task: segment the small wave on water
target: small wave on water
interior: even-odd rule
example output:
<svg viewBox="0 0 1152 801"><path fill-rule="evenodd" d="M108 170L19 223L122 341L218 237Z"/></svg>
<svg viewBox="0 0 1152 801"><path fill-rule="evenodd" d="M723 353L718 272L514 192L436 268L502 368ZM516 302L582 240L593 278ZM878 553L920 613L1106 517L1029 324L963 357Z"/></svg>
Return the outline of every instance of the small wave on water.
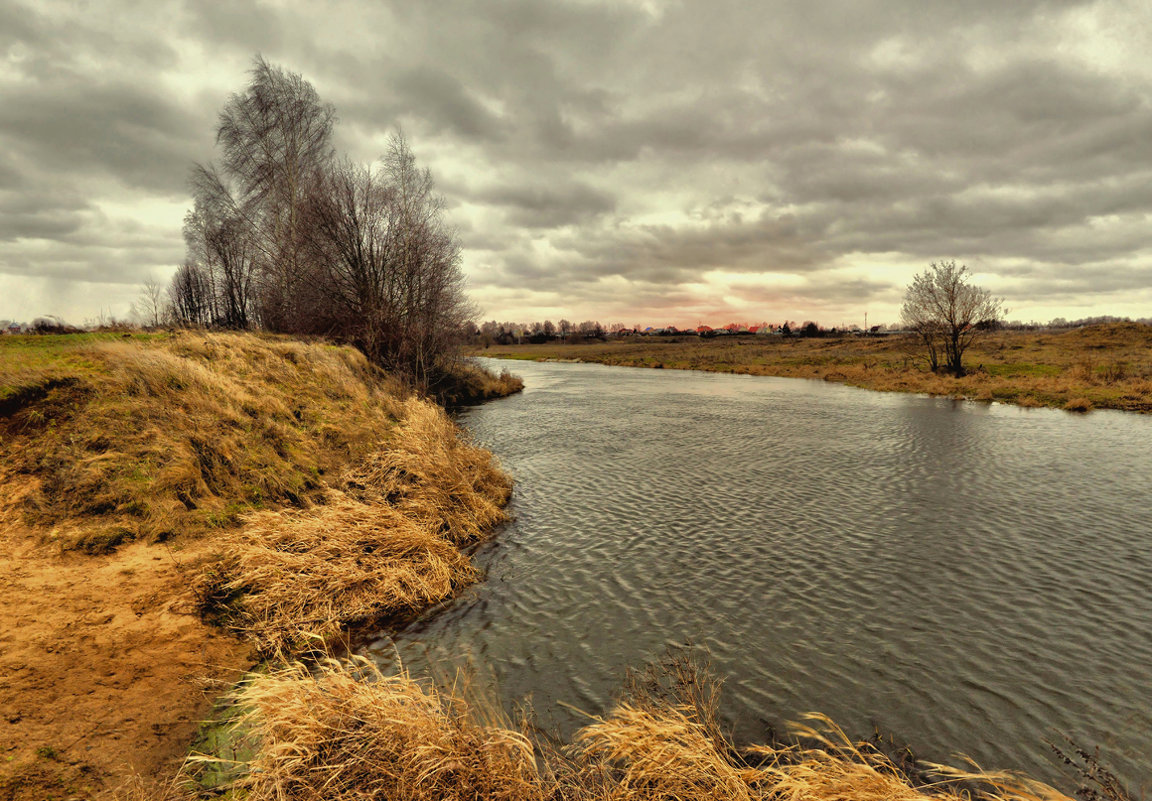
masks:
<svg viewBox="0 0 1152 801"><path fill-rule="evenodd" d="M936 760L963 752L989 768L1014 768L1051 781L1060 775L1046 741L1067 734L1087 746L1099 744L1118 773L1136 787L1152 777L1152 453L1152 418L1110 412L1081 416L859 390L812 381L566 364L517 364L526 392L470 410L462 420L515 477L514 521L475 554L487 577L454 602L373 650L385 662L397 651L410 669L475 664L494 682L508 705L530 698L541 719L569 733L587 721L568 709L603 713L620 687L624 671L660 657L669 644L690 641L706 648L726 687L722 712L740 740L754 740L771 726L820 710L863 737L877 724Z"/></svg>

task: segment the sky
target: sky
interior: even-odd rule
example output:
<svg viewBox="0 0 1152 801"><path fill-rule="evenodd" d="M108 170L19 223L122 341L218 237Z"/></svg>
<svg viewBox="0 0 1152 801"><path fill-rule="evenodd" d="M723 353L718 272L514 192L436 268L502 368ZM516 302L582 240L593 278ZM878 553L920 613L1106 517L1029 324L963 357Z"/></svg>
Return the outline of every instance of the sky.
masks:
<svg viewBox="0 0 1152 801"><path fill-rule="evenodd" d="M1147 0L1092 2L1021 0L855 0L794 2L533 0L354 2L0 1L0 320L55 314L75 323L125 316L145 280L167 281L185 254L180 225L190 204L189 169L213 160L216 117L231 93L243 91L255 54L306 78L338 112L337 147L362 163L381 157L389 134L401 127L420 162L431 169L461 243L465 273L482 321L587 320L660 326L817 320L826 326L897 321L905 287L932 261L954 260L968 265L977 284L1004 298L1010 320L1106 315L1152 317L1152 7Z"/></svg>

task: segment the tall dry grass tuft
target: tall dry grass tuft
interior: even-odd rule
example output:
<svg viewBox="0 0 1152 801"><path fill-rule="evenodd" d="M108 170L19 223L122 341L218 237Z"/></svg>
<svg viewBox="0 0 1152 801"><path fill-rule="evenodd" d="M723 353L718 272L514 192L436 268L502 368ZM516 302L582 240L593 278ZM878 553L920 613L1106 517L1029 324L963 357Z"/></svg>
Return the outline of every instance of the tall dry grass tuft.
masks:
<svg viewBox="0 0 1152 801"><path fill-rule="evenodd" d="M500 799L533 801L544 798L530 741L521 733L507 727L486 727L474 723L460 701L421 686L404 673L387 677L365 659L325 662L311 669L297 662L257 678L240 688L236 701L246 711L237 723L254 745L256 754L236 789L249 801L342 801L346 799Z"/></svg>
<svg viewBox="0 0 1152 801"><path fill-rule="evenodd" d="M465 555L429 525L387 505L365 503L345 498L308 512L266 512L253 515L235 540L226 545L223 564L207 574L199 589L202 595L211 595L230 607L229 624L252 638L264 653L295 653L323 646L347 627L413 614L451 595L457 588L473 580L476 573Z"/></svg>
<svg viewBox="0 0 1152 801"><path fill-rule="evenodd" d="M853 742L826 717L814 715L796 729L796 743L756 746L741 753L721 731L715 716L715 682L685 663L647 673L609 713L578 732L572 745L556 747L485 706L478 712L457 691L439 691L419 684L403 671L387 676L362 657L349 660L326 660L310 667L295 663L252 678L237 691L234 701L243 712L236 724L252 754L233 790L252 801L383 798L428 801L443 799L519 799L571 801L1071 801L1053 788L1015 775L921 764L926 776L913 777L868 742ZM1127 797L1108 795L1096 801L1130 801Z"/></svg>
<svg viewBox="0 0 1152 801"><path fill-rule="evenodd" d="M433 527L453 543L461 544L474 541L507 517L504 509L511 492L511 481L495 464L490 453L465 441L463 433L439 408L417 399L409 399L401 412L402 421L385 447L376 450L364 463L347 474L344 484L345 492L365 502L387 503L416 520Z"/></svg>
<svg viewBox="0 0 1152 801"><path fill-rule="evenodd" d="M200 797L195 783L183 775L163 780L153 779L134 774L111 790L111 797L116 801L194 801Z"/></svg>
<svg viewBox="0 0 1152 801"><path fill-rule="evenodd" d="M605 797L615 799L648 799L659 800L686 799L747 801L762 797L758 789L765 773L736 762L728 752L718 749L705 723L698 719L693 708L688 706L646 707L625 703L616 707L608 717L581 730L577 738L586 758L607 768L612 782Z"/></svg>
<svg viewBox="0 0 1152 801"><path fill-rule="evenodd" d="M807 716L809 723L794 726L794 733L800 746L753 746L748 752L765 760L763 767L768 777L764 789L769 797L826 801L850 798L863 801L917 801L932 799L954 799L958 801L1072 801L1069 797L1047 785L1016 774L984 772L974 765L966 771L943 765L926 763L919 765L923 775L915 779L869 742L852 740L826 716L815 714Z"/></svg>

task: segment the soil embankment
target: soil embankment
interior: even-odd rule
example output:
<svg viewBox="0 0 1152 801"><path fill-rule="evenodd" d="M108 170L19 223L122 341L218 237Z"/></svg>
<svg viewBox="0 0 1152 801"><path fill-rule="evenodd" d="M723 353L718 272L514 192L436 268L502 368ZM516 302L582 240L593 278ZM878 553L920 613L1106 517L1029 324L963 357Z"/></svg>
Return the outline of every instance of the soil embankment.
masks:
<svg viewBox="0 0 1152 801"><path fill-rule="evenodd" d="M411 395L351 349L247 335L184 333L178 335L14 337L0 341L0 610L7 626L0 636L0 800L103 797L132 776L172 777L215 697L264 654L295 651L342 635L348 628L414 612L455 592L475 576L460 548L486 534L501 519L511 486L487 452L467 444L442 410Z"/></svg>
<svg viewBox="0 0 1152 801"><path fill-rule="evenodd" d="M39 544L34 534L16 538L10 530L5 537L6 552L0 559L0 617L6 624L0 635L0 741L4 761L0 769L0 799L89 798L134 773L150 776L176 773L188 745L214 698L252 663L251 648L227 632L203 624L187 594L187 571L195 565L190 553L170 554L162 547L135 542L110 555L63 554Z"/></svg>

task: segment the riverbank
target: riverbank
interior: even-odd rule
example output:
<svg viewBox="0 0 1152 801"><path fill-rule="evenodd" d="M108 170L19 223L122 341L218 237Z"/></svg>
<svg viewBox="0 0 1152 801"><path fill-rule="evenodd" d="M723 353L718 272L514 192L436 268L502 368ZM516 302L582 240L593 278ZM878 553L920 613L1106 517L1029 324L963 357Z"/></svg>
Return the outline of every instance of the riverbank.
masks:
<svg viewBox="0 0 1152 801"><path fill-rule="evenodd" d="M132 775L146 782L174 775L214 699L260 659L322 649L357 625L377 625L424 610L476 578L462 549L502 522L511 484L487 451L469 445L442 410L414 396L351 349L254 335L187 333L178 334L37 336L0 338L0 522L5 553L0 559L0 613L7 624L0 636L0 750L0 799L91 798L107 795ZM500 378L486 392L516 389L516 382Z"/></svg>
<svg viewBox="0 0 1152 801"><path fill-rule="evenodd" d="M474 350L474 354L496 358L542 360L574 360L620 366L685 369L754 375L821 379L875 390L923 393L985 402L996 401L1028 407L1052 407L1084 412L1096 408L1152 413L1152 326L1126 323L1094 326L1067 331L1000 331L978 338L964 358L970 374L960 378L928 371L916 342L910 337L825 337L819 338L742 336L702 339L695 337L649 337L590 343L493 346Z"/></svg>

